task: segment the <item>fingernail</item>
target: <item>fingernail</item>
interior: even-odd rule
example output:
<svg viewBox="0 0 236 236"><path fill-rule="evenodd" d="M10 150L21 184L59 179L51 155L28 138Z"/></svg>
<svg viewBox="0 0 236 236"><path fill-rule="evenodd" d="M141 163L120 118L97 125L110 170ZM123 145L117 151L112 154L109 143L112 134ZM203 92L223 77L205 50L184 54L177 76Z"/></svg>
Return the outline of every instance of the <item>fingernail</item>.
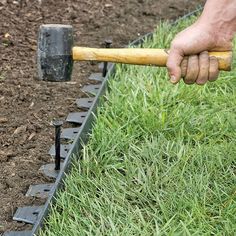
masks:
<svg viewBox="0 0 236 236"><path fill-rule="evenodd" d="M170 78L171 83L176 83L176 77L175 76L171 76L171 80Z"/></svg>

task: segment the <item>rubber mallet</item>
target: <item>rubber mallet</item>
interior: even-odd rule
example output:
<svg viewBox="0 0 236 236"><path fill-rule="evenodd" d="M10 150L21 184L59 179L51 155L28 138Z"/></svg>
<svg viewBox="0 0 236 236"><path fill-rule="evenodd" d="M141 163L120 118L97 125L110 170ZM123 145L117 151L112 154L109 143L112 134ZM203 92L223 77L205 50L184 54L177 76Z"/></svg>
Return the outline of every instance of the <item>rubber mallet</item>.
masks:
<svg viewBox="0 0 236 236"><path fill-rule="evenodd" d="M39 78L46 81L56 81L61 82L70 80L73 66L73 61L94 61L109 62L142 65L153 65L163 67L165 66L168 58L168 54L167 50L163 49L130 48L114 49L100 48L102 49L81 47L73 47L73 29L71 25L50 24L41 25L40 27L38 39L38 46L37 59ZM210 56L215 56L218 60L220 70L230 71L232 62L232 54L231 50L226 52L209 52Z"/></svg>

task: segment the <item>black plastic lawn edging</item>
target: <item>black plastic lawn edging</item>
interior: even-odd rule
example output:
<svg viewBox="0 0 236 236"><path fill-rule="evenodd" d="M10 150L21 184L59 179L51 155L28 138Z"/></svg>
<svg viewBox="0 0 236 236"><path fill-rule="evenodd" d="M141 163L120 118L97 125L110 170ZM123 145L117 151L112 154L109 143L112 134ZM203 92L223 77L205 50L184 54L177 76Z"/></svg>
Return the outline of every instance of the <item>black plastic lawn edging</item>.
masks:
<svg viewBox="0 0 236 236"><path fill-rule="evenodd" d="M69 150L68 152L64 151L61 155L65 158L63 163L61 164L61 168L57 175L55 176L56 180L54 184L46 184L48 187L48 192L47 199L46 203L42 206L32 206L24 208L24 213L21 212L21 214L17 211L13 218L15 220L20 222L23 216L23 222L32 224L34 228L30 231L15 231L5 232L3 236L31 236L36 235L43 226L52 206L54 205L59 189L63 189L64 181L71 168L74 158L79 158L78 154L79 155L82 149L83 145L87 143L92 130L92 126L94 123L97 110L101 103L100 99L105 93L108 87L108 81L109 77L115 73L115 64L108 63L107 72L105 77L102 76L102 73L92 74L89 79L102 81L102 83L95 85L84 86L82 89L85 92L89 94L96 94L96 96L92 96L88 98L77 99L80 101L90 102L85 105L88 110L87 112L70 113L67 119L68 122L76 122L76 114L78 115L82 113L84 118L77 123L82 125L77 127L73 139L71 135L71 130L65 129L70 133L61 138L64 138L70 135L69 139L74 142L70 145L65 145ZM149 33L141 37L130 43L129 46L139 46L143 44L147 39L151 39L153 37L153 33ZM172 23L173 26L179 22L179 21L197 14L203 9L200 5L198 9L185 15ZM42 186L43 190L45 191L45 185ZM84 105L78 106L80 109ZM17 216L17 212L19 213Z"/></svg>

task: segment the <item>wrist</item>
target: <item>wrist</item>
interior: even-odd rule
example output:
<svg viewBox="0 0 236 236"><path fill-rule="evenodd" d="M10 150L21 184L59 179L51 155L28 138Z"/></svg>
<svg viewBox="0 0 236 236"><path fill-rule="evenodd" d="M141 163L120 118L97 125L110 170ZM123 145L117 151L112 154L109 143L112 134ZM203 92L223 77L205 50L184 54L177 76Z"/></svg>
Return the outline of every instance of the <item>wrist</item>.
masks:
<svg viewBox="0 0 236 236"><path fill-rule="evenodd" d="M214 35L214 37L219 38L223 38L222 37L226 40L232 41L236 31L236 0L218 0L216 5L216 0L208 0L205 6L202 14L199 19L197 23L206 29L207 29L210 34Z"/></svg>

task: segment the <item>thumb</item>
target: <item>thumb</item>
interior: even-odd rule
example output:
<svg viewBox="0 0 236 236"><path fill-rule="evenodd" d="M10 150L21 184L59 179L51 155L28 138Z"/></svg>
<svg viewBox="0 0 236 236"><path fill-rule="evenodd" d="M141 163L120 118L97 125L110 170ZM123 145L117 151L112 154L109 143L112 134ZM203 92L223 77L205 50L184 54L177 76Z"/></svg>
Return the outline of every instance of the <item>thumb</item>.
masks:
<svg viewBox="0 0 236 236"><path fill-rule="evenodd" d="M184 57L180 50L176 49L170 49L170 50L167 62L167 68L171 79L171 83L175 84L179 82L181 78L181 63Z"/></svg>

